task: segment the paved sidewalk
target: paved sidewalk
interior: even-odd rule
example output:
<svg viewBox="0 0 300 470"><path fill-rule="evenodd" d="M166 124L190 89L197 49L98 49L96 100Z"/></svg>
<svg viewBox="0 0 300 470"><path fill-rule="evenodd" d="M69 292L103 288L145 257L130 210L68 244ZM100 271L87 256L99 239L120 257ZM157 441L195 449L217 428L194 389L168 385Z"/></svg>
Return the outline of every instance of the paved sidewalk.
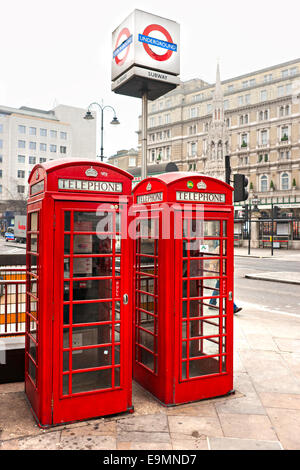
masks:
<svg viewBox="0 0 300 470"><path fill-rule="evenodd" d="M274 256L271 255L271 249L259 249L251 248L249 256L248 252L248 248L244 247L234 247L234 255L237 257L246 257L259 258L286 259L284 260L293 259L294 261L299 260L300 262L300 250L274 249Z"/></svg>
<svg viewBox="0 0 300 470"><path fill-rule="evenodd" d="M0 449L95 449L158 450L259 449L263 450L300 449L300 319L273 315L271 320L270 315L246 307L235 319L235 386L236 394L225 398L216 399L170 408L163 407L138 385L134 384L133 398L135 409L134 414L126 414L42 430L36 425L24 397L24 383L0 385Z"/></svg>
<svg viewBox="0 0 300 470"><path fill-rule="evenodd" d="M290 284L300 285L300 271L299 273L291 272L266 272L264 273L247 274L246 273L245 278L250 279L261 280L281 283Z"/></svg>

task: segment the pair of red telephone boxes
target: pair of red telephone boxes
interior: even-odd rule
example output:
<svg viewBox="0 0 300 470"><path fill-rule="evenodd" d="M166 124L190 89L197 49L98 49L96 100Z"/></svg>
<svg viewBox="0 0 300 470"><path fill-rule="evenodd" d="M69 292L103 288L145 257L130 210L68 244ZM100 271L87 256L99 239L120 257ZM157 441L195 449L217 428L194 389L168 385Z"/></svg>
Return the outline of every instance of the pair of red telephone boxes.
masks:
<svg viewBox="0 0 300 470"><path fill-rule="evenodd" d="M25 389L32 410L40 426L48 426L132 410L132 377L165 405L174 405L224 395L233 390L233 222L232 188L221 181L194 173L168 173L143 180L132 190L132 175L115 167L94 161L58 160L35 166L29 179L27 255Z"/></svg>

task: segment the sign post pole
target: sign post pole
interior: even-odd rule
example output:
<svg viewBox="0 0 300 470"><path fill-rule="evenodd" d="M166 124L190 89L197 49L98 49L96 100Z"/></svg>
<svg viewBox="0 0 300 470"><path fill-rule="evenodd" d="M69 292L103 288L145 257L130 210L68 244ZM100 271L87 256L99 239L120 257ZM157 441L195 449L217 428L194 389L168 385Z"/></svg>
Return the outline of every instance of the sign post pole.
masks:
<svg viewBox="0 0 300 470"><path fill-rule="evenodd" d="M148 95L147 90L144 90L142 94L142 151L141 172L141 176L144 180L147 176L147 138L148 116Z"/></svg>

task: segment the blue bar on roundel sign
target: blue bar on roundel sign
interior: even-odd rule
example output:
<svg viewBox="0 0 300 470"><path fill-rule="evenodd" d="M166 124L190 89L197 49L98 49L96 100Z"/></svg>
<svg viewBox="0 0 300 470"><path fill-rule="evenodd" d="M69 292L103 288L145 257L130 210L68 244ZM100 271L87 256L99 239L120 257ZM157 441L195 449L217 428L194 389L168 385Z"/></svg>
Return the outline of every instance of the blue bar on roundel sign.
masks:
<svg viewBox="0 0 300 470"><path fill-rule="evenodd" d="M113 53L113 58L114 58L118 55L127 47L132 43L133 37L134 36L130 35L127 40L123 42L120 46L117 47Z"/></svg>
<svg viewBox="0 0 300 470"><path fill-rule="evenodd" d="M166 49L171 50L175 52L177 51L177 45L169 42L157 39L152 37L146 36L142 34L139 34L138 37L139 42L142 42L151 45L160 47Z"/></svg>

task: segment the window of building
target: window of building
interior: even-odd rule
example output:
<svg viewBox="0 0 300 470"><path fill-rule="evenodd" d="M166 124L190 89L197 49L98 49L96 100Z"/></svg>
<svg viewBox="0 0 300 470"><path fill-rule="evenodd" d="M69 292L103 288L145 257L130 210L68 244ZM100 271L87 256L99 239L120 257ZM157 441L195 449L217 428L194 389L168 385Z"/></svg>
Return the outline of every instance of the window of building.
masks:
<svg viewBox="0 0 300 470"><path fill-rule="evenodd" d="M26 142L23 140L18 140L18 148L25 148L26 146Z"/></svg>
<svg viewBox="0 0 300 470"><path fill-rule="evenodd" d="M167 146L169 147L166 147L166 160L170 160L171 154L171 147Z"/></svg>
<svg viewBox="0 0 300 470"><path fill-rule="evenodd" d="M267 99L267 90L262 90L260 93L260 100L262 101L266 101Z"/></svg>
<svg viewBox="0 0 300 470"><path fill-rule="evenodd" d="M65 132L60 132L60 138L64 140L68 139L67 138L67 133Z"/></svg>
<svg viewBox="0 0 300 470"><path fill-rule="evenodd" d="M243 96L239 96L238 99L238 105L241 106L244 104L244 97Z"/></svg>
<svg viewBox="0 0 300 470"><path fill-rule="evenodd" d="M189 126L189 135L193 135L196 134L197 130L197 126L195 125L191 126Z"/></svg>
<svg viewBox="0 0 300 470"><path fill-rule="evenodd" d="M243 133L241 136L241 147L247 147L248 145L248 135L247 133Z"/></svg>
<svg viewBox="0 0 300 470"><path fill-rule="evenodd" d="M197 155L197 144L195 142L191 142L193 143L190 143L190 156L193 157Z"/></svg>
<svg viewBox="0 0 300 470"><path fill-rule="evenodd" d="M289 190L290 188L290 181L289 174L287 173L283 173L281 176L281 189L284 190Z"/></svg>
<svg viewBox="0 0 300 470"><path fill-rule="evenodd" d="M170 114L166 114L165 117L165 124L169 124L170 122Z"/></svg>
<svg viewBox="0 0 300 470"><path fill-rule="evenodd" d="M54 153L57 152L57 146L53 144L50 144L50 152Z"/></svg>
<svg viewBox="0 0 300 470"><path fill-rule="evenodd" d="M3 161L3 155L0 155L0 163L4 162Z"/></svg>
<svg viewBox="0 0 300 470"><path fill-rule="evenodd" d="M60 153L62 154L66 154L67 149L66 146L60 146Z"/></svg>
<svg viewBox="0 0 300 470"><path fill-rule="evenodd" d="M282 141L287 140L289 140L289 128L288 126L285 126L281 127L281 139Z"/></svg>
<svg viewBox="0 0 300 470"><path fill-rule="evenodd" d="M273 77L273 76L272 74L268 74L264 76L264 82L268 82L272 81Z"/></svg>
<svg viewBox="0 0 300 470"><path fill-rule="evenodd" d="M42 163L46 162L46 158L41 157L40 159L39 157L39 162Z"/></svg>
<svg viewBox="0 0 300 470"><path fill-rule="evenodd" d="M169 108L171 105L171 99L167 99L165 105L166 103L166 108Z"/></svg>
<svg viewBox="0 0 300 470"><path fill-rule="evenodd" d="M266 130L262 130L260 134L261 138L261 145L267 145L268 143L268 131Z"/></svg>
<svg viewBox="0 0 300 470"><path fill-rule="evenodd" d="M227 88L227 90L229 93L233 91L234 89L234 85L229 85Z"/></svg>
<svg viewBox="0 0 300 470"><path fill-rule="evenodd" d="M286 95L292 94L293 89L292 87L292 83L288 84L286 86Z"/></svg>
<svg viewBox="0 0 300 470"><path fill-rule="evenodd" d="M248 94L246 95L245 96L245 104L250 104L251 102L251 96L252 95Z"/></svg>
<svg viewBox="0 0 300 470"><path fill-rule="evenodd" d="M154 112L156 111L156 104L152 104L151 111Z"/></svg>
<svg viewBox="0 0 300 470"><path fill-rule="evenodd" d="M36 157L32 156L29 156L29 164L36 164Z"/></svg>
<svg viewBox="0 0 300 470"><path fill-rule="evenodd" d="M150 119L149 123L150 127L154 127L155 123L155 118L153 117L151 118Z"/></svg>
<svg viewBox="0 0 300 470"><path fill-rule="evenodd" d="M55 138L56 140L57 136L57 131L55 130L50 130L50 136L51 138Z"/></svg>
<svg viewBox="0 0 300 470"><path fill-rule="evenodd" d="M4 148L3 147L3 141L4 140L0 139L0 149Z"/></svg>
<svg viewBox="0 0 300 470"><path fill-rule="evenodd" d="M229 109L229 100L224 100L224 109L225 111Z"/></svg>
<svg viewBox="0 0 300 470"><path fill-rule="evenodd" d="M207 113L211 113L212 109L212 104L210 103L208 104L207 105Z"/></svg>
<svg viewBox="0 0 300 470"><path fill-rule="evenodd" d="M20 178L25 178L25 171L23 170L18 170L17 173L17 177Z"/></svg>
<svg viewBox="0 0 300 470"><path fill-rule="evenodd" d="M165 139L169 139L171 135L170 130L171 129L166 129L168 130L164 131L164 135Z"/></svg>
<svg viewBox="0 0 300 470"><path fill-rule="evenodd" d="M2 194L2 185L0 185L0 194Z"/></svg>
<svg viewBox="0 0 300 470"><path fill-rule="evenodd" d="M284 96L284 86L279 86L278 89L278 97L280 97Z"/></svg>
<svg viewBox="0 0 300 470"><path fill-rule="evenodd" d="M23 155L18 155L18 163L25 163L25 156Z"/></svg>
<svg viewBox="0 0 300 470"><path fill-rule="evenodd" d="M0 171L0 178L2 178L3 174L2 168Z"/></svg>
<svg viewBox="0 0 300 470"><path fill-rule="evenodd" d="M3 124L0 124L0 133L3 133Z"/></svg>
<svg viewBox="0 0 300 470"><path fill-rule="evenodd" d="M225 120L226 124L226 125L228 128L232 125L231 124L230 118L226 118L226 122Z"/></svg>
<svg viewBox="0 0 300 470"><path fill-rule="evenodd" d="M44 143L40 143L40 150L42 151L46 151L47 149L47 145Z"/></svg>
<svg viewBox="0 0 300 470"><path fill-rule="evenodd" d="M26 127L23 125L18 125L18 132L22 134L25 134L26 132Z"/></svg>
<svg viewBox="0 0 300 470"><path fill-rule="evenodd" d="M290 69L290 75L293 76L298 74L298 67L294 67Z"/></svg>
<svg viewBox="0 0 300 470"><path fill-rule="evenodd" d="M36 128L34 127L29 127L29 134L32 135L36 135Z"/></svg>
<svg viewBox="0 0 300 470"><path fill-rule="evenodd" d="M136 157L129 157L129 167L134 167L136 164Z"/></svg>
<svg viewBox="0 0 300 470"><path fill-rule="evenodd" d="M36 150L36 142L29 142L29 149L34 150Z"/></svg>
<svg viewBox="0 0 300 470"><path fill-rule="evenodd" d="M40 136L47 136L47 129L43 128L41 128L40 131Z"/></svg>
<svg viewBox="0 0 300 470"><path fill-rule="evenodd" d="M155 149L152 149L150 153L150 162L154 162L155 160Z"/></svg>
<svg viewBox="0 0 300 470"><path fill-rule="evenodd" d="M260 177L260 191L263 192L267 192L268 190L268 177L265 175L264 175Z"/></svg>
<svg viewBox="0 0 300 470"><path fill-rule="evenodd" d="M289 70L287 69L285 70L283 70L282 73L282 78L287 78L289 75Z"/></svg>
<svg viewBox="0 0 300 470"><path fill-rule="evenodd" d="M190 111L190 118L195 118L197 115L197 109L195 108L191 108Z"/></svg>

